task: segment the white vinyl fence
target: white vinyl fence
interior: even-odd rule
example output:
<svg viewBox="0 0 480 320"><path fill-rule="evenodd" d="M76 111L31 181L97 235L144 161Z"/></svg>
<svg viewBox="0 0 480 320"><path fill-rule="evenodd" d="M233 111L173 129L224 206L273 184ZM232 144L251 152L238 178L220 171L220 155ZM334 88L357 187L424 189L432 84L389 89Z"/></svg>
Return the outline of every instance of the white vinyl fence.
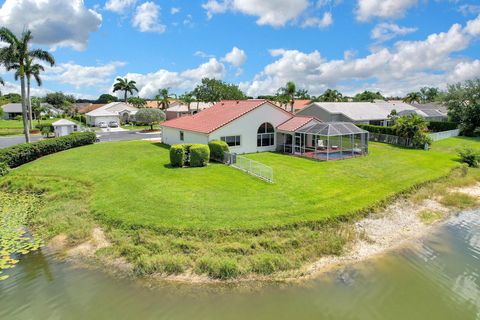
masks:
<svg viewBox="0 0 480 320"><path fill-rule="evenodd" d="M460 132L459 128L454 130L445 131L441 132L433 133L429 135L433 142L453 137L459 136Z"/></svg>
<svg viewBox="0 0 480 320"><path fill-rule="evenodd" d="M261 163L242 156L240 156L234 153L227 153L226 151L225 156L226 160L226 164L238 169L258 178L266 181L272 183L274 182L273 174L273 170L272 168Z"/></svg>

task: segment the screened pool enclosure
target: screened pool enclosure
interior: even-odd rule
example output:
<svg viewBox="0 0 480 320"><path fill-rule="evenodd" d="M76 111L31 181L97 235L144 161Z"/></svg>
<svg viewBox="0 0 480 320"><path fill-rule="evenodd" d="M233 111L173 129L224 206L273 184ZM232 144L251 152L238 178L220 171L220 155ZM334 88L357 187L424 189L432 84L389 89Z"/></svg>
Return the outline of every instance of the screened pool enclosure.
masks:
<svg viewBox="0 0 480 320"><path fill-rule="evenodd" d="M330 160L338 160L360 156L368 155L368 132L361 129L352 123L344 122L328 122L324 123L316 120L313 120L298 128L290 130L278 130L278 138L277 151L306 157L314 159L327 161Z"/></svg>

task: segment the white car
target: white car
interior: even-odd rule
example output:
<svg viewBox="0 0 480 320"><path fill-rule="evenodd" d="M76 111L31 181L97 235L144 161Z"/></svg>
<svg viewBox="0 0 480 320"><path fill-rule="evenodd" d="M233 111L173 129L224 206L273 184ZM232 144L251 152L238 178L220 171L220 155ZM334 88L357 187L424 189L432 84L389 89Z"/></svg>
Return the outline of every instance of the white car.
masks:
<svg viewBox="0 0 480 320"><path fill-rule="evenodd" d="M110 127L115 128L119 127L119 125L117 121L110 121L108 125Z"/></svg>
<svg viewBox="0 0 480 320"><path fill-rule="evenodd" d="M101 128L108 128L108 126L106 122L101 121L101 122L98 123L98 127Z"/></svg>

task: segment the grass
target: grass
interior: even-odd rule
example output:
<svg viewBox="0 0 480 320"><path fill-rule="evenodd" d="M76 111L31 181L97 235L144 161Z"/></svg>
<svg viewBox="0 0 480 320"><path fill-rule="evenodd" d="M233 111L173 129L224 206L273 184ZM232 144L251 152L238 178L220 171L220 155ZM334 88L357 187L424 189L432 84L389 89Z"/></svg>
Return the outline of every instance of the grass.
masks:
<svg viewBox="0 0 480 320"><path fill-rule="evenodd" d="M19 135L23 134L23 121L21 120L0 120L0 136ZM40 123L43 124L50 124L60 119L48 119L46 120L41 120ZM38 121L34 120L33 126L37 125Z"/></svg>
<svg viewBox="0 0 480 320"><path fill-rule="evenodd" d="M149 130L152 128L149 126L147 126L133 125L126 124L121 126L123 129L132 130ZM159 125L154 125L153 128L155 130L160 130L161 128L161 126Z"/></svg>
<svg viewBox="0 0 480 320"><path fill-rule="evenodd" d="M443 196L440 200L439 202L443 205L447 207L454 207L460 209L466 209L471 208L477 206L479 202L478 201L476 197L464 193L458 192L451 192L453 193L448 193Z"/></svg>
<svg viewBox="0 0 480 320"><path fill-rule="evenodd" d="M420 212L419 211L418 215L421 221L425 223L426 224L431 224L442 219L444 217L444 213L438 211L428 210L424 210Z"/></svg>
<svg viewBox="0 0 480 320"><path fill-rule="evenodd" d="M350 220L373 208L381 206L401 193L414 190L426 197L433 193L430 188L416 189L419 185L448 176L452 169L461 167L455 151L463 145L479 149L480 143L476 139L454 138L435 143L430 151L405 149L383 144L371 143L369 157L330 162L320 162L273 153L250 154L246 156L273 167L275 176L275 184L269 184L232 168L219 164L212 164L205 168L173 169L169 167L168 150L161 145L142 141L100 144L74 149L45 157L16 169L0 181L5 192L35 191L44 204L30 222L36 231L46 238L65 232L74 243L87 238L94 224L100 224L114 245L108 255L126 257L134 266L135 274L144 275L153 273L174 274L190 270L215 278L228 279L251 273L264 275L295 269L323 255L340 255L348 243L356 237ZM471 183L480 179L480 170L462 168L457 178L431 184L438 191L452 185ZM425 219L433 219L432 215L426 214Z"/></svg>

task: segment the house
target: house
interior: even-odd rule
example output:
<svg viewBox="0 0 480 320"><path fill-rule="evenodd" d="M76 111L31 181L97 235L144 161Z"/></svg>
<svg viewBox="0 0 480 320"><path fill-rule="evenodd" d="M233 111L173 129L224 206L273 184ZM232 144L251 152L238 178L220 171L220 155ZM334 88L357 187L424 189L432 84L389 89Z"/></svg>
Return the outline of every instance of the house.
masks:
<svg viewBox="0 0 480 320"><path fill-rule="evenodd" d="M277 149L276 129L279 125L292 118L292 114L266 100L259 99L237 101L233 100L222 101L196 114L173 119L162 123L162 141L167 144L192 143L199 143L206 144L212 140L223 140L229 145L232 152L239 153L248 153L266 151L273 151Z"/></svg>
<svg viewBox="0 0 480 320"><path fill-rule="evenodd" d="M167 121L173 119L188 115L195 114L197 113L213 106L213 103L197 102L195 102L191 103L190 108L190 112L187 104L176 102L169 107L165 111Z"/></svg>
<svg viewBox="0 0 480 320"><path fill-rule="evenodd" d="M1 107L3 110L3 116L5 120L12 120L16 118L18 116L22 116L22 107L21 103L9 103L2 106ZM50 114L54 116L58 116L64 113L63 112L63 111L54 107L47 103L41 103L41 106L45 108L46 112L42 112L42 115L46 114ZM33 118L36 119L35 115L34 113Z"/></svg>
<svg viewBox="0 0 480 320"><path fill-rule="evenodd" d="M134 117L138 110L138 109L130 105L123 102L113 102L108 104L107 104L86 113L86 124L93 126L98 126L99 123L102 122L108 123L115 120L118 124L123 123L134 120Z"/></svg>
<svg viewBox="0 0 480 320"><path fill-rule="evenodd" d="M84 103L83 103L76 103L74 107L77 113L78 112L80 114L85 114L89 112L97 109L105 105L105 104Z"/></svg>
<svg viewBox="0 0 480 320"><path fill-rule="evenodd" d="M67 135L72 133L76 131L78 131L78 125L75 123L71 121L64 119L62 119L52 123L52 125L54 129L55 137L59 137Z"/></svg>
<svg viewBox="0 0 480 320"><path fill-rule="evenodd" d="M301 110L312 103L312 100L304 99L296 99L298 100L294 100L293 110L294 112L295 113ZM284 109L288 111L291 111L291 105L289 104L284 104L277 102L275 102L275 104Z"/></svg>
<svg viewBox="0 0 480 320"><path fill-rule="evenodd" d="M433 103L415 104L412 105L426 115L424 116L427 120L434 121L448 121L448 109L445 105L438 103L432 102Z"/></svg>
<svg viewBox="0 0 480 320"><path fill-rule="evenodd" d="M270 151L277 151L322 160L335 160L368 154L368 132L361 129L351 123L337 122L325 123L315 117L294 115L266 100L254 99L241 101L222 101L207 109L197 114L173 119L162 123L162 141L167 144L192 143L200 143L205 144L212 140L224 140L229 146L232 153L248 153Z"/></svg>
<svg viewBox="0 0 480 320"><path fill-rule="evenodd" d="M413 111L417 110L414 106L401 102L391 102L380 100L372 102L315 102L297 112L298 115L308 116L312 116L325 122L350 122L360 124L380 125L387 126L389 116L394 109L398 113L408 111Z"/></svg>

